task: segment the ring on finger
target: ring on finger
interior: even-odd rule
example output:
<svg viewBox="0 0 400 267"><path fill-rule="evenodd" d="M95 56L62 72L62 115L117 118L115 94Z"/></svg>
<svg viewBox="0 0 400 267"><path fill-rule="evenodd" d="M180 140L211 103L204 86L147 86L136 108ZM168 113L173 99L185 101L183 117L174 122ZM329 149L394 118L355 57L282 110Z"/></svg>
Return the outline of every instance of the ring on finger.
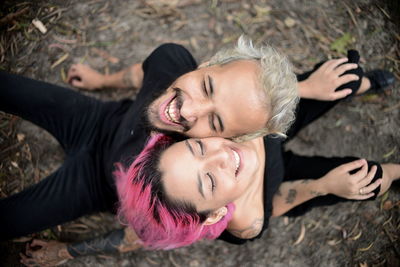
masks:
<svg viewBox="0 0 400 267"><path fill-rule="evenodd" d="M359 190L359 194L361 195L365 194L362 192L364 191L363 188L360 188Z"/></svg>

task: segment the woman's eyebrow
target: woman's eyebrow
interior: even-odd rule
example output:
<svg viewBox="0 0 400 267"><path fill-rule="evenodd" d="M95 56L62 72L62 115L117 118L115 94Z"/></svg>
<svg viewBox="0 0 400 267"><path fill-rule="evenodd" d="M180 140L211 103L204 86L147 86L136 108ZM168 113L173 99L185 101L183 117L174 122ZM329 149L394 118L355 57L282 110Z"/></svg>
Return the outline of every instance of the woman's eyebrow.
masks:
<svg viewBox="0 0 400 267"><path fill-rule="evenodd" d="M194 157L194 154L195 156L193 149L188 141L188 140L183 141L185 142L185 144L188 148Z"/></svg>

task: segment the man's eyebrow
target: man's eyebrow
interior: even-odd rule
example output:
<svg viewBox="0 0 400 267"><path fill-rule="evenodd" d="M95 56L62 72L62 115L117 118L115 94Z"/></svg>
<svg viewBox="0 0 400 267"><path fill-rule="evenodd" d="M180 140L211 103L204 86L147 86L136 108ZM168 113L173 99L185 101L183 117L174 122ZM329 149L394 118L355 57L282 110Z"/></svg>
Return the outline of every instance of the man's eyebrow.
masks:
<svg viewBox="0 0 400 267"><path fill-rule="evenodd" d="M213 79L210 75L206 75L208 76L208 80L209 84L210 95L213 96L214 92L215 84ZM219 123L219 127L221 133L222 132L224 131L224 125L220 116L218 115L216 115L217 119ZM213 118L211 116L210 122L211 128L215 131L217 131L215 126L213 122Z"/></svg>
<svg viewBox="0 0 400 267"><path fill-rule="evenodd" d="M214 92L214 82L212 78L210 78L212 77L208 75L209 87L210 91L210 95L212 96Z"/></svg>
<svg viewBox="0 0 400 267"><path fill-rule="evenodd" d="M203 190L203 185L201 179L200 174L197 175L198 181L197 180L198 184L198 189L203 198L205 198L205 196Z"/></svg>
<svg viewBox="0 0 400 267"><path fill-rule="evenodd" d="M185 142L185 144L193 155L194 156L195 155L193 149L188 141L188 140L183 141Z"/></svg>

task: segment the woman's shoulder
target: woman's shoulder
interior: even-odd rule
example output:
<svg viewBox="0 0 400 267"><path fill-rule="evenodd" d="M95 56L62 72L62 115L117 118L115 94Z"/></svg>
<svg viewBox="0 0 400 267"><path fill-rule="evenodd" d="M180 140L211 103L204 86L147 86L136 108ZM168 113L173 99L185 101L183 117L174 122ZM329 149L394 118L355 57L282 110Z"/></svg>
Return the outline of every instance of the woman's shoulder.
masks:
<svg viewBox="0 0 400 267"><path fill-rule="evenodd" d="M251 239L256 237L262 232L264 224L264 217L263 202L255 201L254 198L245 200L246 203L235 203L236 207L235 212L232 219L229 223L227 229L230 233L236 237L243 239ZM249 200L252 203L248 203ZM248 208L250 205L252 208Z"/></svg>

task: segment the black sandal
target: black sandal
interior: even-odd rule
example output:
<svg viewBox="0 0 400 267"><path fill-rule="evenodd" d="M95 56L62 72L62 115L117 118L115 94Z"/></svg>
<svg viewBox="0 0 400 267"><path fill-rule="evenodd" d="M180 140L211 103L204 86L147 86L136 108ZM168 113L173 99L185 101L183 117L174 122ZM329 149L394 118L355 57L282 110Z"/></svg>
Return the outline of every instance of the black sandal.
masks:
<svg viewBox="0 0 400 267"><path fill-rule="evenodd" d="M370 89L367 90L366 93L372 92L376 93L382 91L386 89L395 82L395 77L391 72L384 70L377 69L365 73L364 76L368 78L370 81L371 85Z"/></svg>

